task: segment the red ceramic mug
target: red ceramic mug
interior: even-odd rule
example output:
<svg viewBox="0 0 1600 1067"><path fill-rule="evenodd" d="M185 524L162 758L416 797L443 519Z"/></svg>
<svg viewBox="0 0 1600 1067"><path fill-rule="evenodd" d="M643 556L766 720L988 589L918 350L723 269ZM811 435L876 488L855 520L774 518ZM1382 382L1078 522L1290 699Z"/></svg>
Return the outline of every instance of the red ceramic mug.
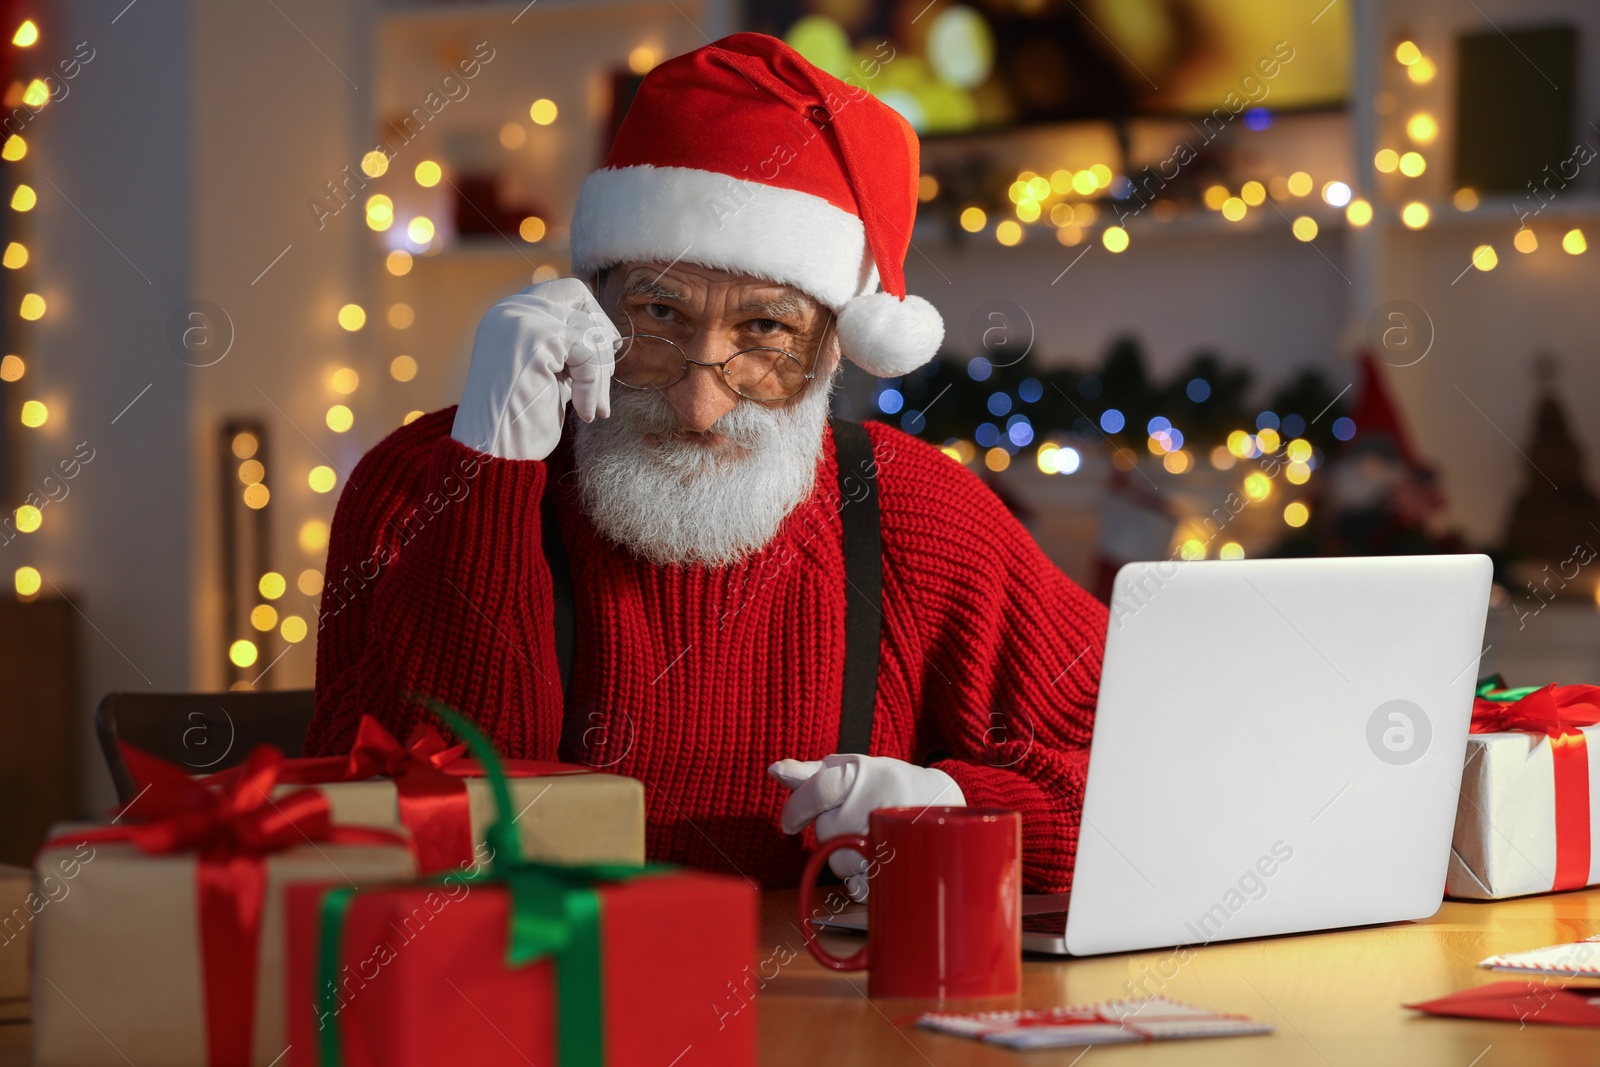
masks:
<svg viewBox="0 0 1600 1067"><path fill-rule="evenodd" d="M930 999L1010 996L1019 992L1021 976L1021 814L1014 810L980 807L906 807L874 810L869 816L870 834L832 838L809 857L800 882L799 911L802 932L813 955L826 966L841 971L869 969L869 995ZM829 855L842 848L854 848L869 860L868 944L846 960L829 954L819 943L811 920L825 917L826 910L812 911L816 880Z"/></svg>

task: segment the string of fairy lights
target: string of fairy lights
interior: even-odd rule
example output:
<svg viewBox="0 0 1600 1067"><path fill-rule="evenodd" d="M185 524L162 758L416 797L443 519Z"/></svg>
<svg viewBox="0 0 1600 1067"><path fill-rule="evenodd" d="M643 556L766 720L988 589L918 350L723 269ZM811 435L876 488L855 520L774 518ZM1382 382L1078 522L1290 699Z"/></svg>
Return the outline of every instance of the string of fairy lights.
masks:
<svg viewBox="0 0 1600 1067"><path fill-rule="evenodd" d="M1135 181L1100 161L1080 169L1022 170L1006 190L1015 218L1000 218L991 229L997 243L1009 247L1022 243L1030 229L1050 227L1058 243L1072 248L1082 243L1098 223L1100 244L1111 253L1123 253L1131 244L1129 229L1110 221L1120 216L1113 205L1137 195ZM1316 240L1322 227L1306 208L1315 189L1328 208L1342 210L1347 224L1360 228L1374 221L1375 207L1368 199L1354 196L1350 183L1332 178L1319 185L1308 171L1297 170L1287 175L1258 176L1245 181L1235 190L1222 183L1209 184L1200 198L1205 208L1231 223L1242 223L1269 200L1296 212L1289 223L1293 236L1304 243ZM1398 147L1385 146L1376 151L1372 165L1380 175L1417 179L1429 170L1425 150L1439 138L1440 123L1429 111L1418 109L1405 118ZM1412 40L1398 42L1393 58L1411 87L1431 84L1438 68ZM1401 195L1397 216L1404 227L1420 231L1432 221L1435 211L1425 198ZM961 229L976 235L990 228L991 212L979 204L968 204L957 215ZM1177 200L1157 197L1150 206L1150 216L1158 223L1172 222L1184 214ZM1572 227L1560 235L1560 248L1576 256L1588 250L1582 228ZM1268 108L1248 108L1241 117L1246 128L1260 132L1274 121ZM1465 214L1479 208L1479 195L1472 188L1460 188L1452 195L1452 207ZM1481 271L1493 270L1499 259L1492 243L1475 248L1471 264ZM1517 232L1512 245L1521 253L1532 253L1540 247L1536 233L1526 226ZM935 174L923 174L917 192L922 202L935 201L942 189ZM1401 110L1398 94L1385 88L1375 102L1380 114L1397 115Z"/></svg>
<svg viewBox="0 0 1600 1067"><path fill-rule="evenodd" d="M275 630L290 647L304 641L311 630L306 617L286 610L279 604L288 591L288 578L277 570L267 570L256 579L255 588L260 600L248 612L248 623L257 635L266 635ZM262 457L262 442L256 433L241 429L230 438L229 448L236 465L235 470L244 506L259 511L268 507L273 495L267 483L268 472ZM261 636L236 636L228 645L227 658L237 668L252 668L259 662ZM323 574L315 568L304 568L297 577L296 586L302 594L312 598L322 590ZM243 680L232 683L232 689L253 689L253 682ZM331 468L314 468L309 478L313 487L317 485L317 471ZM324 548L326 541L326 525L322 523Z"/></svg>
<svg viewBox="0 0 1600 1067"><path fill-rule="evenodd" d="M8 111L24 106L35 115L51 101L50 89L42 79L35 78L27 82L12 81L0 101ZM38 196L33 186L19 180L5 183L10 186L8 206L15 215L12 226L15 236L21 236L19 223L37 205ZM42 573L31 564L16 567L13 578L16 595L21 600L37 599L44 581ZM44 521L43 508L27 501L14 509L10 522L21 535L32 535L40 530ZM32 431L47 425L51 414L46 402L26 395L18 411L22 426ZM12 239L0 256L0 263L23 279L32 255L23 241ZM12 351L0 358L0 380L10 383L22 383L26 390L27 356ZM48 311L44 297L30 290L23 293L17 306L17 316L26 324L41 319ZM30 146L20 131L9 133L0 149L0 159L15 166L27 158ZM15 30L10 43L21 51L34 48L41 38L39 26L33 19L25 19ZM26 336L23 328L14 331L20 340Z"/></svg>
<svg viewBox="0 0 1600 1067"><path fill-rule="evenodd" d="M1098 223L1100 244L1112 254L1126 251L1132 240L1127 229L1116 223L1115 203L1134 195L1133 181L1101 162L1077 169L1021 170L1006 190L1014 217L993 221L992 236L1006 248L1022 243L1030 229L1051 228L1058 243L1071 248L1084 242ZM1407 230L1424 230L1436 211L1425 198L1408 195L1407 184L1428 172L1428 151L1440 134L1439 122L1427 109L1402 107L1406 90L1432 83L1438 68L1413 40L1400 40L1393 51L1398 87L1381 90L1373 104L1388 120L1390 144L1376 150L1372 165L1397 205L1394 215ZM1301 242L1314 242L1322 228L1305 206L1319 198L1328 209L1339 209L1350 227L1365 227L1375 219L1375 205L1354 193L1350 183L1333 177L1318 184L1309 171L1297 170L1287 175L1256 176L1233 188L1218 182L1204 188L1200 204L1229 223L1241 223L1270 200L1289 221L1291 234ZM1275 492L1270 468L1292 487L1305 486L1324 459L1321 450L1304 437L1305 420L1262 410L1254 428L1235 428L1206 455L1213 470L1226 471L1245 461L1257 460L1238 486L1242 496L1257 504ZM1028 378L1010 392L998 391L988 398L993 421L979 424L971 438L946 440L942 449L957 461L996 472L1007 470L1021 446L1033 444L1036 467L1047 475L1071 475L1082 469L1082 455L1072 442L1037 440L1024 408L1043 394L1039 381ZM1168 418L1156 416L1144 427L1147 449L1167 474L1177 476L1195 470L1200 461ZM961 229L976 235L991 229L991 213L979 204L968 204L956 216ZM1108 407L1094 420L1104 434L1137 433L1118 409ZM1289 499L1280 511L1284 525L1302 528L1312 517L1306 499ZM907 405L893 382L878 388L877 407L886 415L900 414ZM1495 245L1484 242L1473 249L1469 268L1490 272L1499 264ZM1184 211L1174 199L1156 199L1147 214L1158 224L1178 219ZM1579 226L1560 232L1559 248L1573 256L1587 252L1587 238ZM1205 558L1207 541L1179 531L1176 542L1183 559ZM1536 230L1525 224L1512 236L1511 247L1526 255L1541 248ZM1450 200L1455 211L1469 214L1481 205L1476 190L1459 187ZM1273 118L1264 108L1245 110L1243 124L1254 131L1268 128ZM917 195L924 203L937 199L942 189L936 175L923 174ZM1136 450L1119 446L1112 449L1112 464L1127 472L1139 461ZM990 361L979 355L968 364L967 374L976 384L990 377ZM1350 418L1340 417L1329 427L1336 440L1349 441L1358 429ZM1198 378L1188 383L1188 398L1198 404L1209 394L1209 384ZM1220 547L1220 558L1243 558L1244 549L1234 541ZM905 410L904 417L917 421L919 413Z"/></svg>
<svg viewBox="0 0 1600 1067"><path fill-rule="evenodd" d="M418 257L436 256L451 246L454 236L428 212L446 210L445 191L451 187L445 164L427 157L410 166L409 182L398 184L401 173L392 155L376 148L362 156L359 167L367 179L387 181L363 201L365 224L379 237L385 273L396 279L410 275ZM290 589L290 577L281 571L267 571L257 581L258 600L249 613L250 626L262 635L275 629L292 645L306 639L308 627L301 615L284 614L279 604ZM347 364L331 368L325 376L326 404L322 420L329 431L342 436L356 430L354 398L363 385L363 371ZM253 433L239 432L230 442L246 507L265 509L271 500L264 465L258 457L260 442ZM302 519L296 535L300 550L310 558L322 558L328 546L329 524L321 517ZM399 299L388 304L381 318L395 337L403 339L418 319L414 305ZM247 634L235 637L228 646L228 660L237 668L255 667L262 654L259 636ZM371 329L373 317L361 303L349 302L337 308L337 325L349 335ZM537 214L527 214L517 224L517 236L528 246L548 245L554 228ZM387 375L401 385L416 380L422 367L413 354L402 352L385 356ZM318 495L332 494L340 486L340 473L328 464L316 464L305 471L307 486ZM529 129L520 117L505 122L498 130L499 145L510 154L529 147ZM561 111L556 101L540 97L527 106L527 120L535 127L550 127L558 121ZM635 75L649 72L661 59L657 49L641 44L629 53L626 64ZM305 567L294 579L294 587L309 598L321 594L326 577L317 567ZM532 274L534 283L559 277L554 266L540 265ZM425 413L413 407L400 420L407 425ZM249 687L250 682L237 682L235 688Z"/></svg>

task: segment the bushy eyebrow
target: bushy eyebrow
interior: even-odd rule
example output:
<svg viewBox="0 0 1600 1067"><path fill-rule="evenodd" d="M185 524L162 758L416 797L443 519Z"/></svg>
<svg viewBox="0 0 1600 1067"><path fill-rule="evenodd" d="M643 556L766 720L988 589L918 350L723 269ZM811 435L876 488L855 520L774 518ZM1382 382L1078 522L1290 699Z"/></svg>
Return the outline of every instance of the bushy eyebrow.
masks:
<svg viewBox="0 0 1600 1067"><path fill-rule="evenodd" d="M803 317L810 308L804 301L793 295L786 295L775 298L751 300L742 304L736 309L737 313L777 319ZM683 302L687 299L683 293L657 278L640 277L629 284L624 295L628 297L648 297L653 299Z"/></svg>
<svg viewBox="0 0 1600 1067"><path fill-rule="evenodd" d="M684 294L663 283L657 278L639 278L631 283L624 294L629 297L640 296L649 296L657 299L682 301L686 299Z"/></svg>
<svg viewBox="0 0 1600 1067"><path fill-rule="evenodd" d="M801 318L809 308L802 301L792 296L785 296L775 299L755 300L744 303L736 311L741 314L752 314L772 319L791 318Z"/></svg>

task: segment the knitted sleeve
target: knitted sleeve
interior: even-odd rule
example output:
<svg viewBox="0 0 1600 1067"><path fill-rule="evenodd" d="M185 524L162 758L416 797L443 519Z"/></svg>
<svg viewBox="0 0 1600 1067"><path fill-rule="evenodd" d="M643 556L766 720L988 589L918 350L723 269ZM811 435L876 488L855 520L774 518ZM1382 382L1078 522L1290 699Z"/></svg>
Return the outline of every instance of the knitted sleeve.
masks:
<svg viewBox="0 0 1600 1067"><path fill-rule="evenodd" d="M1107 608L1060 572L1000 501L975 475L931 446L890 429L874 426L882 472L886 581L905 588L925 652L921 682L925 757L957 781L969 806L993 805L1022 811L1025 887L1032 892L1058 892L1070 889L1107 622Z"/></svg>
<svg viewBox="0 0 1600 1067"><path fill-rule="evenodd" d="M540 543L540 504L546 481L545 463L494 458L450 438L453 407L418 420L374 447L356 467L335 511L320 609L314 717L307 738L307 755L348 752L361 715L371 713L402 740L426 713L402 700L409 690L431 695L473 716L506 755L516 757L553 758L559 741L561 696L553 646L551 584Z"/></svg>

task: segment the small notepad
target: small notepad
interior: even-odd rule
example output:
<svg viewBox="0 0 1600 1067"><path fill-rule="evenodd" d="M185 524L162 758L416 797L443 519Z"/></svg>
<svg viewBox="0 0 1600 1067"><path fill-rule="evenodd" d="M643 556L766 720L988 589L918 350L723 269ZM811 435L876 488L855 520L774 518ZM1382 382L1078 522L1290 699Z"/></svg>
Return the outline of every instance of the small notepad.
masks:
<svg viewBox="0 0 1600 1067"><path fill-rule="evenodd" d="M1600 934L1582 941L1567 943L1520 952L1496 955L1479 962L1480 967L1498 970L1564 977L1600 975Z"/></svg>
<svg viewBox="0 0 1600 1067"><path fill-rule="evenodd" d="M917 1019L919 1026L954 1035L968 1037L1018 1050L1207 1037L1239 1036L1272 1033L1273 1027L1244 1016L1226 1014L1158 997L1145 999L1112 1000L1089 1006L1036 1010L977 1013L927 1013Z"/></svg>

